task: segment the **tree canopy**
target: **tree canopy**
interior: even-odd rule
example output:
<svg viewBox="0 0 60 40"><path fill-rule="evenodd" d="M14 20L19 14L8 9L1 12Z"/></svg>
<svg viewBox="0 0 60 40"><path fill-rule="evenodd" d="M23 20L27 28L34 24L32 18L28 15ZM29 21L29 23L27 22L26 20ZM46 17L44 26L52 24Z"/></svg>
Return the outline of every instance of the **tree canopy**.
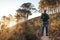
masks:
<svg viewBox="0 0 60 40"><path fill-rule="evenodd" d="M39 4L39 8L40 10L45 9L49 8L47 9L49 10L55 10L56 8L60 9L58 7L60 4L60 0L40 0Z"/></svg>
<svg viewBox="0 0 60 40"><path fill-rule="evenodd" d="M59 4L60 6L60 0L40 0L39 5L39 7L44 8L45 7L49 7L54 8L58 6Z"/></svg>
<svg viewBox="0 0 60 40"><path fill-rule="evenodd" d="M20 7L20 8L16 10L17 14L16 13L16 18L19 19L21 17L25 18L23 19L28 19L28 16L31 15L32 15L32 11L35 12L36 10L36 9L33 4L28 2L29 3L23 3ZM18 17L18 15L19 15L19 16Z"/></svg>

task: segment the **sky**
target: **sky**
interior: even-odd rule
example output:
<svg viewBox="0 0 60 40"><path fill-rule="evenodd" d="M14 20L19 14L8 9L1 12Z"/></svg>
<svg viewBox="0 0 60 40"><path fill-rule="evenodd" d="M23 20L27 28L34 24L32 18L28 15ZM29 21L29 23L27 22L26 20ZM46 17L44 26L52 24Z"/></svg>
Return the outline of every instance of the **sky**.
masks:
<svg viewBox="0 0 60 40"><path fill-rule="evenodd" d="M34 5L38 10L38 6L39 0L0 0L0 18L5 15L6 16L10 14L14 15L16 12L16 11L20 6L21 5L24 3L31 2L33 5L34 3ZM30 17L29 15L29 19L39 16L41 15L37 12L35 13L33 13Z"/></svg>

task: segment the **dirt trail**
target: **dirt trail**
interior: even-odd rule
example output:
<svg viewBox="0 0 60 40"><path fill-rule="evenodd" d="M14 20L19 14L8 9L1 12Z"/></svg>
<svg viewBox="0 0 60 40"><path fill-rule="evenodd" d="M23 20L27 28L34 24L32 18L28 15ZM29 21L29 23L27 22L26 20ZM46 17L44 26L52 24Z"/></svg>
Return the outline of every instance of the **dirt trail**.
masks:
<svg viewBox="0 0 60 40"><path fill-rule="evenodd" d="M46 29L44 27L44 34L41 38L41 40L51 40L48 35L47 37L46 34Z"/></svg>

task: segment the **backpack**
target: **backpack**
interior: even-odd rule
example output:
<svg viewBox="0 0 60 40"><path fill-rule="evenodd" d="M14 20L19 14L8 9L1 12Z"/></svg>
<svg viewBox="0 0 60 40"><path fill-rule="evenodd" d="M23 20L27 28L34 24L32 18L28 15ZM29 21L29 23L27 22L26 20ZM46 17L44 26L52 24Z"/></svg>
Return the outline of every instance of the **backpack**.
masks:
<svg viewBox="0 0 60 40"><path fill-rule="evenodd" d="M43 15L42 13L42 20L44 21L48 21L49 17L45 12Z"/></svg>

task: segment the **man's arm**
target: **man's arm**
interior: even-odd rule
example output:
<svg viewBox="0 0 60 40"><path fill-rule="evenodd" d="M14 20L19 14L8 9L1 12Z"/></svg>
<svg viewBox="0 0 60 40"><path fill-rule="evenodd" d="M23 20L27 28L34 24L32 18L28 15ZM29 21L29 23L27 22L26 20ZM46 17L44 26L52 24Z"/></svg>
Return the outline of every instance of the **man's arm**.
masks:
<svg viewBox="0 0 60 40"><path fill-rule="evenodd" d="M43 15L44 14L41 14L41 20Z"/></svg>
<svg viewBox="0 0 60 40"><path fill-rule="evenodd" d="M48 18L49 20L49 16L48 14Z"/></svg>
<svg viewBox="0 0 60 40"><path fill-rule="evenodd" d="M47 19L49 19L49 15L47 13Z"/></svg>

